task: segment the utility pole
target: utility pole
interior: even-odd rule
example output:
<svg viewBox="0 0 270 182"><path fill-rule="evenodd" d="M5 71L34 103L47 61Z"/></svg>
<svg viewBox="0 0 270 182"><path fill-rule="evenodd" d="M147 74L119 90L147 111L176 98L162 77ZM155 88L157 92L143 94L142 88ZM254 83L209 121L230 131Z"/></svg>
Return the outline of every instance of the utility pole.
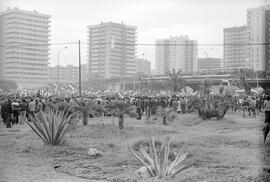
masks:
<svg viewBox="0 0 270 182"><path fill-rule="evenodd" d="M69 48L67 47L68 46L64 47L58 51L57 64L57 84L61 83L60 82L60 75L59 71L60 67L60 54L63 50Z"/></svg>
<svg viewBox="0 0 270 182"><path fill-rule="evenodd" d="M257 63L257 71L256 75L257 85L257 90L259 88L258 77L259 69L258 60Z"/></svg>
<svg viewBox="0 0 270 182"><path fill-rule="evenodd" d="M81 97L81 57L80 44L80 39L78 43L79 53L79 97Z"/></svg>

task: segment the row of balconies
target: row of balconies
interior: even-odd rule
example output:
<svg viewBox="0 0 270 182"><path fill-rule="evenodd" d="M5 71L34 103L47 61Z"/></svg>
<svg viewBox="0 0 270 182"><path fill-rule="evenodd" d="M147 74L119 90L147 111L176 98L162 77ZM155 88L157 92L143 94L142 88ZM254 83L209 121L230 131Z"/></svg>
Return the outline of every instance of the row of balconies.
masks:
<svg viewBox="0 0 270 182"><path fill-rule="evenodd" d="M19 75L31 77L37 77L41 78L42 77L46 77L48 75L47 72L42 73L38 73L28 72L17 70L13 70L9 69L9 70L4 72L6 76L7 74L7 76L10 75Z"/></svg>
<svg viewBox="0 0 270 182"><path fill-rule="evenodd" d="M7 28L5 29L5 33L14 32L18 32L30 34L45 35L46 35L50 36L49 32L51 31L49 29L45 29L39 30L26 27L23 27L15 26L13 27Z"/></svg>
<svg viewBox="0 0 270 182"><path fill-rule="evenodd" d="M37 56L44 57L48 57L49 53L48 51L37 51L21 50L9 49L3 52L7 55L28 55Z"/></svg>
<svg viewBox="0 0 270 182"><path fill-rule="evenodd" d="M23 69L33 69L44 70L48 70L47 64L31 63L20 62L10 61L6 61L5 64L5 66L12 66L19 67Z"/></svg>
<svg viewBox="0 0 270 182"><path fill-rule="evenodd" d="M29 64L12 62L8 62L4 64L6 65L4 66L11 67L18 67L22 69L29 70L48 70L48 69L47 65L43 64Z"/></svg>
<svg viewBox="0 0 270 182"><path fill-rule="evenodd" d="M49 28L50 27L43 27L33 26L29 26L21 24L12 24L14 25L9 25L5 26L5 30L8 31L10 29L27 30L41 32L47 32L47 33L51 31Z"/></svg>
<svg viewBox="0 0 270 182"><path fill-rule="evenodd" d="M36 76L48 75L47 71L42 72L38 71L34 71L30 70L32 71L18 69L14 68L8 68L4 70L5 74L10 73L10 74L15 73L13 74L18 73L19 73L23 75L38 75Z"/></svg>
<svg viewBox="0 0 270 182"><path fill-rule="evenodd" d="M46 75L49 73L46 71L44 71L40 72L42 71L37 71L29 70L31 71L25 70L14 68L5 68L4 74L5 72L5 74L9 72L10 73L14 72L15 74L16 72L21 74L24 75L36 75L43 76L41 75Z"/></svg>
<svg viewBox="0 0 270 182"><path fill-rule="evenodd" d="M50 18L50 16L46 16L38 15L30 14L18 13L12 12L14 13L7 14L6 19L13 18L23 18L31 20L42 21L51 21Z"/></svg>
<svg viewBox="0 0 270 182"><path fill-rule="evenodd" d="M31 16L32 17L20 16L9 16L5 18L4 21L7 22L25 21L35 23L39 24L38 23L48 24L52 21L48 18L35 18Z"/></svg>
<svg viewBox="0 0 270 182"><path fill-rule="evenodd" d="M48 57L50 53L48 52L50 51L38 50L27 50L23 49L19 50L14 48L13 49L9 49L5 50L5 54L18 55L24 54L28 55L32 55L39 56Z"/></svg>
<svg viewBox="0 0 270 182"><path fill-rule="evenodd" d="M12 25L16 25L20 24L24 26L31 27L37 27L44 28L48 28L51 26L47 23L43 23L39 22L34 23L36 22L25 21L24 19L21 19L16 21L10 22L12 21L8 22L5 22L4 25L7 26Z"/></svg>
<svg viewBox="0 0 270 182"><path fill-rule="evenodd" d="M41 65L41 63L46 64L48 64L48 59L35 59L29 58L15 57L11 57L9 58L5 58L5 62L7 62L14 61L19 62L19 61L23 63L32 63L30 64L34 63L38 63L38 61Z"/></svg>
<svg viewBox="0 0 270 182"><path fill-rule="evenodd" d="M46 39L37 39L29 38L15 37L17 38L13 37L9 37L11 38L6 38L5 41L5 43L11 43L9 42L19 43L34 44L48 44L49 40L48 38Z"/></svg>
<svg viewBox="0 0 270 182"><path fill-rule="evenodd" d="M39 60L39 59L42 60L47 60L49 59L48 56L36 56L28 54L7 54L3 57L7 59L11 58L15 58L22 59L22 58L26 59Z"/></svg>
<svg viewBox="0 0 270 182"><path fill-rule="evenodd" d="M4 37L6 40L14 38L15 39L27 39L37 41L35 40L39 41L40 40L49 42L49 37L47 36L29 35L31 34L21 34L11 33L13 34L8 34L4 35Z"/></svg>
<svg viewBox="0 0 270 182"><path fill-rule="evenodd" d="M29 67L36 66L37 68L46 67L43 69L47 68L47 62L43 62L29 61L17 61L11 60L7 60L6 59L5 64L9 64L20 65L23 67Z"/></svg>
<svg viewBox="0 0 270 182"><path fill-rule="evenodd" d="M18 73L5 73L5 77L8 78L17 78L18 80L25 79L38 80L36 81L41 80L47 80L48 78L48 76L46 75L39 76L37 75L25 75Z"/></svg>
<svg viewBox="0 0 270 182"><path fill-rule="evenodd" d="M35 42L25 41L17 40L19 41L14 42L16 41L9 41L5 42L5 49L11 49L15 47L23 46L25 48L31 48L36 47L34 48L46 47L46 49L45 50L43 49L39 49L42 50L46 51L47 49L49 52L49 44L44 42L43 43L39 42L40 43Z"/></svg>

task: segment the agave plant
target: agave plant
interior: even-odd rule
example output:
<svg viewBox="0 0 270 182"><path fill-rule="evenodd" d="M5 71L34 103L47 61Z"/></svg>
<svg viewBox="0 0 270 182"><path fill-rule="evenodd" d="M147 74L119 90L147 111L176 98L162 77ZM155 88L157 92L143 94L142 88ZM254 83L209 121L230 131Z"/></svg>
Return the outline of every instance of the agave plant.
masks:
<svg viewBox="0 0 270 182"><path fill-rule="evenodd" d="M155 143L153 138L150 137L149 140L150 150L150 154L147 153L145 149L141 146L140 147L142 155L144 156L146 160L149 164L148 164L140 157L129 147L129 149L134 156L147 168L147 170L151 177L156 177L160 179L168 178L172 178L182 171L190 167L191 166L190 164L186 165L181 165L181 167L179 167L180 165L184 160L188 154L188 153L189 152L185 151L186 145L184 145L177 155L173 162L169 164L169 160L168 160L170 149L170 138L171 137L167 136L164 142L163 142L159 153L157 153L157 151L155 147Z"/></svg>
<svg viewBox="0 0 270 182"><path fill-rule="evenodd" d="M51 109L46 112L42 112L38 115L34 114L34 116L29 115L32 122L25 121L45 144L52 145L56 145L61 144L63 137L71 125L73 124L71 119L72 115L67 116L68 114L61 111Z"/></svg>

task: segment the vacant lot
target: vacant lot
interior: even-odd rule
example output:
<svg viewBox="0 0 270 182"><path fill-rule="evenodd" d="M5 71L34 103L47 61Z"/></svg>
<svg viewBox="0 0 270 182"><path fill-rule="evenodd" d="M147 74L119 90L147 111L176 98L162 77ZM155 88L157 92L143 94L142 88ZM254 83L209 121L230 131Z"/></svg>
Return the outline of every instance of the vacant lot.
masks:
<svg viewBox="0 0 270 182"><path fill-rule="evenodd" d="M134 171L142 165L128 152L127 146L131 146L136 150L139 144L144 144L148 136L154 136L155 140L162 141L166 135L171 135L173 142L172 151L176 151L182 147L187 142L190 153L186 161L194 165L185 171L177 175L175 181L211 181L215 182L220 181L266 181L269 168L267 166L270 159L266 154L270 152L269 148L265 147L270 145L270 136L268 139L268 144L264 145L261 131L263 116L252 118L242 119L240 113L228 114L222 121L211 120L207 121L203 121L192 115L181 115L172 123L167 126L162 126L160 121L146 125L145 120L125 119L125 129L120 132L117 128L117 120L112 118L90 120L88 126L79 126L70 130L66 137L65 145L55 147L43 145L36 135L26 124L13 127L12 129L0 128L0 181L79 181L113 181L117 182L126 181L134 181ZM87 152L90 147L96 148L102 152L102 157L95 158L88 156Z"/></svg>

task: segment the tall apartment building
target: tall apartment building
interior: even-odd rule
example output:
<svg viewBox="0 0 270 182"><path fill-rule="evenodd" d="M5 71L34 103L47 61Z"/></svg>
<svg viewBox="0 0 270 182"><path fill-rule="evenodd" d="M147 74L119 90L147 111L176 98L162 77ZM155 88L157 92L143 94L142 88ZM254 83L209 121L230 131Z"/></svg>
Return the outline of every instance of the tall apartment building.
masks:
<svg viewBox="0 0 270 182"><path fill-rule="evenodd" d="M262 7L252 8L247 10L247 43L251 45L247 45L247 57L250 62L251 66L252 69L257 70L265 70L265 46L263 46L263 45L265 41L265 26L270 22L265 22L265 13L266 7L264 6L260 6Z"/></svg>
<svg viewBox="0 0 270 182"><path fill-rule="evenodd" d="M240 27L236 27L224 28L223 31L224 39L223 58L223 64L224 68L233 68L237 69L242 68L249 68L250 66L248 62L247 61L246 52L247 46L246 48L247 38L247 27L245 26L238 26Z"/></svg>
<svg viewBox="0 0 270 182"><path fill-rule="evenodd" d="M184 72L189 73L196 72L197 70L198 45L196 40L190 40L188 36L179 36L177 37L171 37L167 39L160 39L156 40L155 57L155 63L157 74L162 75L167 74L165 73L173 69L177 69L175 70L182 69Z"/></svg>
<svg viewBox="0 0 270 182"><path fill-rule="evenodd" d="M131 76L136 73L136 67L135 56L136 50L135 46L136 40L136 27L117 23L110 22L106 23L102 23L97 25L88 26L88 52L89 72L90 78L107 78L105 79L114 78L122 78Z"/></svg>
<svg viewBox="0 0 270 182"><path fill-rule="evenodd" d="M265 28L264 27L265 31L265 38L264 36L265 40L265 43L269 43L264 46L265 50L265 55L264 53L265 57L264 56L265 60L265 70L270 70L270 43L269 45L270 39L270 7L268 7L270 6L266 7L265 12L265 24L264 22Z"/></svg>
<svg viewBox="0 0 270 182"><path fill-rule="evenodd" d="M146 76L150 76L151 74L151 62L146 59L138 58L136 60L136 72L138 73L142 73L146 75Z"/></svg>
<svg viewBox="0 0 270 182"><path fill-rule="evenodd" d="M38 13L37 11L27 11L21 10L17 8L9 9L9 8L5 11L0 13L0 45L4 45L0 49L0 77L8 80L12 80L16 82L19 87L34 87L41 86L46 84L48 79L48 70L49 48L48 44L50 39L49 40L50 32L50 16L45 14Z"/></svg>

